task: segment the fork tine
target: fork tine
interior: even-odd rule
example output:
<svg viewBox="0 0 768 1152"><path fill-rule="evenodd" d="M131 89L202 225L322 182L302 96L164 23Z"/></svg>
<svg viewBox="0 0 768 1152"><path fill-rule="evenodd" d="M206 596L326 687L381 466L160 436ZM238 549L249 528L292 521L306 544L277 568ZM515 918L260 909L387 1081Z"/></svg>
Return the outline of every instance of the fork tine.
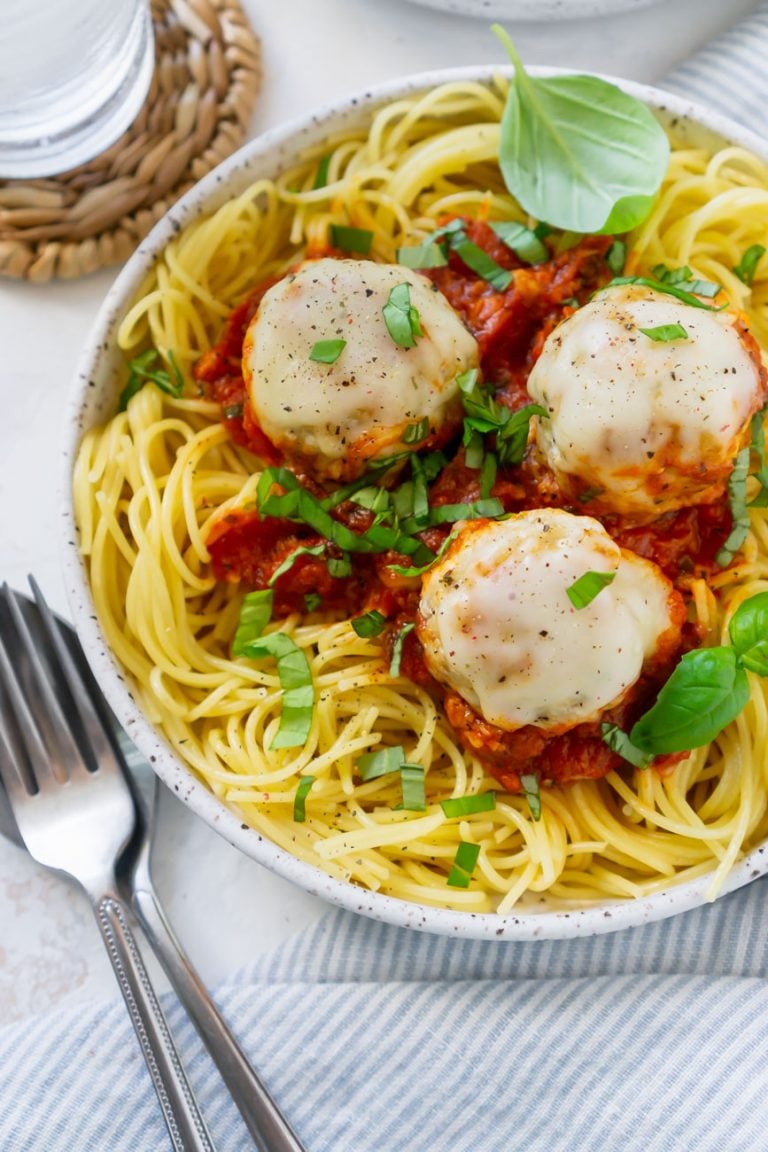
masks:
<svg viewBox="0 0 768 1152"><path fill-rule="evenodd" d="M82 755L72 736L69 725L51 685L50 678L36 649L16 598L8 585L4 583L2 593L19 652L23 660L29 682L26 693L22 682L24 671L15 672L9 658L7 643L0 642L2 677L3 685L9 697L27 755L29 769L33 780L40 786L49 772L63 780L68 777L75 767L83 763Z"/></svg>
<svg viewBox="0 0 768 1152"><path fill-rule="evenodd" d="M32 716L23 693L20 688L8 656L4 642L0 641L0 684L9 704L9 710L15 721L17 740L12 739L4 719L0 722L3 738L4 749L7 754L7 771L1 773L10 799L14 785L20 782L35 785L35 778L32 765L37 762L44 763L46 759L46 750ZM18 748L19 741L26 762L22 766L19 761ZM14 755L14 746L18 750ZM2 756L3 764L6 757Z"/></svg>
<svg viewBox="0 0 768 1152"><path fill-rule="evenodd" d="M12 808L24 799L29 782L23 765L19 763L18 757L14 753L2 716L0 716L0 779L4 787L8 803ZM6 658L4 650L0 644L0 663ZM0 671L0 680L5 677Z"/></svg>
<svg viewBox="0 0 768 1152"><path fill-rule="evenodd" d="M96 685L91 692L84 682L83 674L73 658L64 640L61 629L54 617L35 579L30 575L28 579L42 622L82 725L85 737L94 758L96 769L108 767L124 770L120 752L109 739L104 721L95 704L92 692L98 691Z"/></svg>

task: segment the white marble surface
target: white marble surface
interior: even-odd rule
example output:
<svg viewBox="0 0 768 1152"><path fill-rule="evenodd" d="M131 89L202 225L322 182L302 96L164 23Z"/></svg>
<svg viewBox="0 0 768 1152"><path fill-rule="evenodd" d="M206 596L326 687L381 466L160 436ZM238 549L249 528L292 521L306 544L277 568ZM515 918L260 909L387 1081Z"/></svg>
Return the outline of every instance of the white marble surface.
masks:
<svg viewBox="0 0 768 1152"><path fill-rule="evenodd" d="M0 577L21 588L33 570L53 605L66 613L57 555L57 441L65 398L78 352L114 272L104 272L75 283L36 286L0 281ZM396 0L242 0L263 45L264 82L252 134L372 83L425 69L503 59L503 50L483 21L445 14ZM323 913L324 906L240 855L166 793L161 804L156 879L174 925L205 979L214 985L256 953L269 948ZM68 996L88 1001L117 993L85 900L64 882L36 867L19 849L0 837L0 1023L46 1010ZM755 9L758 0L667 0L644 10L590 20L507 23L525 62L590 69L655 82L690 52Z"/></svg>

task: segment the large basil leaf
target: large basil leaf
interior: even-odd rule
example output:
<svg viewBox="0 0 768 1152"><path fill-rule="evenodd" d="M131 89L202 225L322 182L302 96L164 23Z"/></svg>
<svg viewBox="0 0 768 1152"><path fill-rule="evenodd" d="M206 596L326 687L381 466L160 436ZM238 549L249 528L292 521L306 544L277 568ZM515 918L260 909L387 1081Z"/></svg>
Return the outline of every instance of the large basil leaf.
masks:
<svg viewBox="0 0 768 1152"><path fill-rule="evenodd" d="M750 691L746 673L740 665L735 649L727 647L693 650L685 654L660 692L654 705L633 727L630 733L630 741L637 748L654 755L687 751L708 743L739 714L749 699Z"/></svg>
<svg viewBox="0 0 768 1152"><path fill-rule="evenodd" d="M598 77L579 75L533 78L525 70L507 33L496 24L493 29L505 45L515 68L501 124L500 167L508 189L530 215L553 226L580 233L629 231L646 217L668 166L670 148L666 135L649 109L634 97Z"/></svg>
<svg viewBox="0 0 768 1152"><path fill-rule="evenodd" d="M729 632L732 643L742 665L752 671L762 676L768 676L768 591L753 596L741 604L734 614L729 624Z"/></svg>

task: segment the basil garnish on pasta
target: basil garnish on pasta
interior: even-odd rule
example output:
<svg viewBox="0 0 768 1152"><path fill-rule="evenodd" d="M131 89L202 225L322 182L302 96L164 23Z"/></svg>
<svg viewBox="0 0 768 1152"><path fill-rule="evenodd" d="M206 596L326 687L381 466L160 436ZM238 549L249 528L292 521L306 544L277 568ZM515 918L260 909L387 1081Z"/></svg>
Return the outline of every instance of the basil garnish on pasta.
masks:
<svg viewBox="0 0 768 1152"><path fill-rule="evenodd" d="M331 156L327 154L319 161L313 184L313 190L318 190L323 188L327 185Z"/></svg>
<svg viewBox="0 0 768 1152"><path fill-rule="evenodd" d="M392 649L389 671L391 677L399 677L404 642L407 636L415 629L415 622L409 622L402 626L396 634Z"/></svg>
<svg viewBox="0 0 768 1152"><path fill-rule="evenodd" d="M172 350L168 349L167 358L171 368L171 372L161 367L155 367L159 360L162 364L161 354L157 349L151 348L128 362L129 378L119 398L119 410L124 411L132 397L140 391L146 383L152 382L163 392L176 398L180 397L183 391L184 379Z"/></svg>
<svg viewBox="0 0 768 1152"><path fill-rule="evenodd" d="M614 240L607 251L605 259L608 266L612 273L616 276L622 275L625 267L627 255L627 247L625 242L620 240Z"/></svg>
<svg viewBox="0 0 768 1152"><path fill-rule="evenodd" d="M496 457L503 466L514 466L522 461L528 441L530 419L535 415L548 418L547 410L538 404L528 404L514 412L496 401L490 389L486 386L478 384L478 370L472 369L457 376L465 414L463 442L465 446L476 451L479 443L475 436L496 433Z"/></svg>
<svg viewBox="0 0 768 1152"><path fill-rule="evenodd" d="M364 255L369 254L374 234L371 231L343 225L331 224L329 231L329 238L332 246L343 251Z"/></svg>
<svg viewBox="0 0 768 1152"><path fill-rule="evenodd" d="M299 780L294 798L293 815L294 822L305 822L306 818L306 814L305 807L306 799L316 779L314 775L303 775Z"/></svg>
<svg viewBox="0 0 768 1152"><path fill-rule="evenodd" d="M425 784L425 771L423 766L406 762L403 746L392 746L383 748L360 757L357 762L357 769L362 780L366 782L397 772L401 777L402 802L395 807L405 810L418 811L426 811Z"/></svg>
<svg viewBox="0 0 768 1152"><path fill-rule="evenodd" d="M480 852L480 845L460 840L454 860L446 881L450 887L468 888Z"/></svg>
<svg viewBox="0 0 768 1152"><path fill-rule="evenodd" d="M286 633L277 631L263 636L262 631L270 619L272 603L272 591L251 592L244 598L239 624L233 645L233 655L256 660L273 656L277 663L277 672L282 694L282 709L278 730L270 745L272 749L300 747L305 744L311 728L314 711L314 684L306 655Z"/></svg>
<svg viewBox="0 0 768 1152"><path fill-rule="evenodd" d="M647 768L651 763L654 757L649 753L645 752L633 745L628 735L615 724L607 723L601 723L601 735L603 740L607 745L627 762L638 768Z"/></svg>
<svg viewBox="0 0 768 1152"><path fill-rule="evenodd" d="M542 811L539 778L534 774L524 774L520 776L520 781L523 792L528 802L530 814L534 821L541 821Z"/></svg>
<svg viewBox="0 0 768 1152"><path fill-rule="evenodd" d="M702 282L694 281L686 288L679 287L678 282L658 279L652 276L620 276L611 280L607 287L627 285L639 285L660 293L669 295L692 307L712 311L722 311L727 305L715 306L707 303L699 297L702 293L694 294L696 290L695 285Z"/></svg>
<svg viewBox="0 0 768 1152"><path fill-rule="evenodd" d="M639 224L648 214L667 169L670 149L665 132L647 107L612 84L593 76L578 75L536 78L527 73L509 36L498 24L493 29L506 48L515 70L509 89L501 125L499 163L507 187L528 214L551 225L578 233L625 232Z"/></svg>
<svg viewBox="0 0 768 1152"><path fill-rule="evenodd" d="M402 809L412 811L426 811L425 780L425 769L420 765L405 763L401 765L400 771L402 794Z"/></svg>
<svg viewBox="0 0 768 1152"><path fill-rule="evenodd" d="M382 613L377 610L371 610L361 616L351 620L351 625L356 634L362 638L374 638L380 636L386 625L386 618Z"/></svg>
<svg viewBox="0 0 768 1152"><path fill-rule="evenodd" d="M750 449L748 445L738 453L728 481L728 499L732 517L732 528L725 542L717 553L716 560L721 567L726 567L743 544L748 534L750 525L746 489L746 484L750 460Z"/></svg>
<svg viewBox="0 0 768 1152"><path fill-rule="evenodd" d="M761 244L753 244L746 249L739 262L733 269L734 274L748 287L752 286L757 269L759 263L766 251L766 247Z"/></svg>
<svg viewBox="0 0 768 1152"><path fill-rule="evenodd" d="M440 805L446 817L450 819L461 817L495 809L496 805L496 795L494 791L451 798L440 801Z"/></svg>
<svg viewBox="0 0 768 1152"><path fill-rule="evenodd" d="M497 236L521 261L532 265L544 262L549 259L550 253L542 239L549 230L546 226L539 225L536 229L531 229L520 223L511 222L490 222L490 227Z"/></svg>

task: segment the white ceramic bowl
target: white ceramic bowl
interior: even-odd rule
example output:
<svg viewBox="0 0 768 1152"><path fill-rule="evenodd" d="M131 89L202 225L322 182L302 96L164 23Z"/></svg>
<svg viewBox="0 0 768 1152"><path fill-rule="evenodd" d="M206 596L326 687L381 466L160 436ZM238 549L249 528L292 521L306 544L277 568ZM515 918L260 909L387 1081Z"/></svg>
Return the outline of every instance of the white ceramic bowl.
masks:
<svg viewBox="0 0 768 1152"><path fill-rule="evenodd" d="M343 126L364 121L376 105L449 81L463 79L489 81L499 68L438 71L392 82L269 132L244 147L192 188L154 228L122 270L101 309L80 362L68 413L64 447L65 471L62 500L65 579L75 626L94 673L118 719L163 781L199 816L244 853L308 891L345 908L399 925L456 936L495 939L561 938L595 934L645 923L690 909L705 902L706 876L632 902L614 902L577 910L555 910L545 903L505 916L450 911L418 905L368 891L336 879L286 853L242 822L237 813L224 805L186 767L135 704L124 673L107 646L96 619L85 570L77 549L71 498L71 474L76 451L84 430L114 414L117 396L115 368L119 360L115 339L116 328L160 251L178 230L242 191L256 178L275 175L301 151ZM653 88L616 80L625 89L674 122L696 142L737 142L768 160L768 147L760 138L720 116ZM725 886L725 892L739 887L768 871L768 847L757 847L735 867ZM552 74L552 70L534 69L537 74Z"/></svg>
<svg viewBox="0 0 768 1152"><path fill-rule="evenodd" d="M411 0L419 5L455 14L484 19L542 21L555 18L564 20L622 13L648 7L659 2L659 0Z"/></svg>

